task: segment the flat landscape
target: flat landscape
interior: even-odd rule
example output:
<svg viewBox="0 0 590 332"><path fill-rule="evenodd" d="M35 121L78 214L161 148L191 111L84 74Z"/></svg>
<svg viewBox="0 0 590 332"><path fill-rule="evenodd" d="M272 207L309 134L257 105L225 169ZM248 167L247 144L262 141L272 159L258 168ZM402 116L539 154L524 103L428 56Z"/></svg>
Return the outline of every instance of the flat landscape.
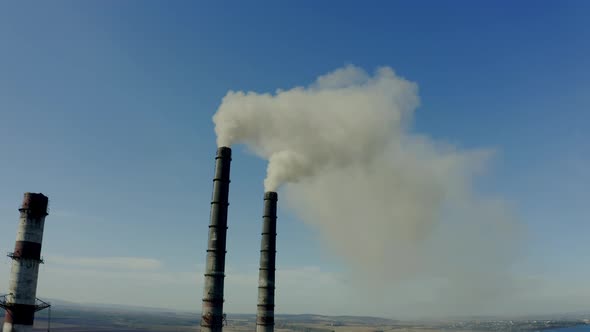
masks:
<svg viewBox="0 0 590 332"><path fill-rule="evenodd" d="M587 324L587 315L579 313L570 315L514 318L509 319L495 318L481 318L426 321L401 321L376 317L348 316L327 316L307 314L303 315L277 315L275 328L276 332L399 332L444 331L533 331L550 330ZM199 313L179 312L161 309L115 306L111 307L103 306L79 305L68 303L54 306L51 312L50 331L87 332L100 331L128 332L149 331L158 332L181 331L199 331ZM251 314L228 314L225 332L255 332L255 316ZM36 314L35 331L48 331L48 311L43 311Z"/></svg>

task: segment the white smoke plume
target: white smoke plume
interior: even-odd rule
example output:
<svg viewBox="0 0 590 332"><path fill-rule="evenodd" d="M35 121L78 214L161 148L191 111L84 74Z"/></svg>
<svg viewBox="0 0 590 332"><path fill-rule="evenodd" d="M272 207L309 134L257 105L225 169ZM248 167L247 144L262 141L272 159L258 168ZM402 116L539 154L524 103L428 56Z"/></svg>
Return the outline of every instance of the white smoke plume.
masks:
<svg viewBox="0 0 590 332"><path fill-rule="evenodd" d="M411 127L413 113L419 105L418 88L416 84L398 76L390 67L379 68L372 76L356 66L348 66L319 77L311 86L260 94L253 92L228 92L213 119L219 146L243 144L269 162L264 190L273 191L285 183L285 202L307 223L313 226L323 235L330 250L346 259L366 284L387 284L419 279L426 280L434 298L443 297L457 310L473 309L474 303L488 302L504 288L513 253L515 227L504 204L477 196L472 188L474 179L484 168L492 152L487 149L468 151L413 133Z"/></svg>

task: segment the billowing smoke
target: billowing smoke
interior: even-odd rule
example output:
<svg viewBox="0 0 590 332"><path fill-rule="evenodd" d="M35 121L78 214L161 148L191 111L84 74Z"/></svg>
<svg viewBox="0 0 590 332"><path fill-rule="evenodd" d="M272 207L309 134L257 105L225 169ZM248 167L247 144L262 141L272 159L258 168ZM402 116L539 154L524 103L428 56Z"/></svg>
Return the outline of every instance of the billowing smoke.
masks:
<svg viewBox="0 0 590 332"><path fill-rule="evenodd" d="M398 284L410 280L423 280L432 298L443 297L458 310L491 300L505 286L506 276L513 254L515 227L502 201L479 198L472 189L474 179L484 168L492 152L486 149L466 151L412 132L411 126L413 113L419 105L417 85L397 75L388 67L379 68L372 76L356 66L348 66L319 77L312 85L262 94L251 92L228 92L214 117L219 145L245 144L258 155L269 161L265 189L273 191L285 183L284 201L307 223L313 226L323 235L330 250L343 257L366 284Z"/></svg>
<svg viewBox="0 0 590 332"><path fill-rule="evenodd" d="M316 83L307 88L296 88L286 91L277 91L276 95L236 92L228 92L214 119L219 146L223 146L235 143L244 143L265 159L269 160L268 175L265 184L266 190L276 190L279 185L286 182L297 182L303 179L321 175L333 169L342 169L355 164L366 164L371 162L385 150L390 143L398 141L404 121L418 105L417 88L415 84L399 78L388 68L381 68L373 79L356 67L348 67L318 78Z"/></svg>

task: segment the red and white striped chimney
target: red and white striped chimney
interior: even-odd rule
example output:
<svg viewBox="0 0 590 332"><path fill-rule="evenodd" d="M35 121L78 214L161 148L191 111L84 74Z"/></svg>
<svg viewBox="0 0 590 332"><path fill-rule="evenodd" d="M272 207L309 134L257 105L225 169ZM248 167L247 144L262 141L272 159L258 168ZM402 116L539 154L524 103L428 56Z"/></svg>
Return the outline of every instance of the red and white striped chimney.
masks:
<svg viewBox="0 0 590 332"><path fill-rule="evenodd" d="M36 306L36 294L39 266L42 262L41 252L44 224L47 214L48 198L42 194L32 193L25 193L20 213L20 218L14 252L8 255L13 259L9 287L9 291L1 305L6 311L3 327L3 332L11 332L32 331L35 311L39 310L39 306Z"/></svg>

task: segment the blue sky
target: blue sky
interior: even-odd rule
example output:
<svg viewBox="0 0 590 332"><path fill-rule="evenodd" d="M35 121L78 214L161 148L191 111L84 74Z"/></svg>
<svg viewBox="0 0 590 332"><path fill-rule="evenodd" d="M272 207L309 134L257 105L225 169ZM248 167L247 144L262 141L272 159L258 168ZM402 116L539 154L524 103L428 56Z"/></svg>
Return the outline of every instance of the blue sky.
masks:
<svg viewBox="0 0 590 332"><path fill-rule="evenodd" d="M94 302L146 304L199 311L202 290L198 280L204 263L215 140L211 118L228 90L272 91L310 84L317 76L351 63L370 71L384 64L419 85L421 101L412 130L466 148L490 147L498 151L485 176L477 184L478 191L506 198L527 229L523 258L518 262L519 274L546 279L549 305L536 308L548 311L562 304L556 294L590 294L590 288L576 281L590 277L585 259L590 255L588 240L590 210L585 200L589 196L590 47L589 4L583 1L453 2L420 1L364 4L350 1L309 2L270 2L58 1L50 3L1 2L0 10L0 247L8 252L13 244L22 192L46 192L51 202L43 250L48 262L41 271L39 296ZM266 163L236 145L233 160L228 255L228 290L226 294L229 311L254 312L262 195ZM316 289L303 286L313 270L328 286L344 277L345 264L321 247L316 233L283 208L279 217L279 268L289 272L278 308L284 312L370 313L328 298L340 291L334 285ZM9 258L0 264L0 290L8 285ZM305 294L318 293L325 299L307 307ZM121 259L138 259L128 268L121 268ZM590 309L590 301L580 299L575 306ZM92 289L74 275L89 279Z"/></svg>

